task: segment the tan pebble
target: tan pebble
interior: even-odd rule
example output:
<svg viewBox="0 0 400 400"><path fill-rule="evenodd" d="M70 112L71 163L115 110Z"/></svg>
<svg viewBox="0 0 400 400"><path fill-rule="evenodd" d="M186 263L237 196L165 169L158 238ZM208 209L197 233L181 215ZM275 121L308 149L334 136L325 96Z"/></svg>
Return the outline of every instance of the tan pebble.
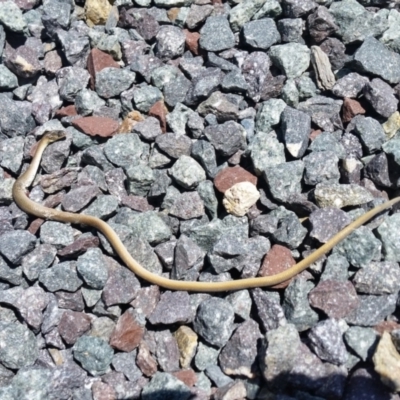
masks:
<svg viewBox="0 0 400 400"><path fill-rule="evenodd" d="M388 139L392 138L400 128L400 115L399 111L397 111L391 115L386 122L382 125Z"/></svg>
<svg viewBox="0 0 400 400"><path fill-rule="evenodd" d="M236 216L244 216L249 210L257 201L260 197L260 194L255 185L249 182L245 181L246 182L240 182L234 185L226 191L224 195L223 204L228 213L230 213Z"/></svg>
<svg viewBox="0 0 400 400"><path fill-rule="evenodd" d="M175 333L174 335L177 341L178 346L180 353L180 363L182 368L188 368L195 354L197 346L198 341L198 337L196 333L190 328L186 326L181 326Z"/></svg>
<svg viewBox="0 0 400 400"><path fill-rule="evenodd" d="M108 0L86 0L85 5L86 21L89 27L96 25L104 25L107 20L112 7Z"/></svg>
<svg viewBox="0 0 400 400"><path fill-rule="evenodd" d="M400 392L400 355L397 351L388 332L384 332L379 342L373 357L374 367L375 365L375 370L380 376L383 383L396 392Z"/></svg>

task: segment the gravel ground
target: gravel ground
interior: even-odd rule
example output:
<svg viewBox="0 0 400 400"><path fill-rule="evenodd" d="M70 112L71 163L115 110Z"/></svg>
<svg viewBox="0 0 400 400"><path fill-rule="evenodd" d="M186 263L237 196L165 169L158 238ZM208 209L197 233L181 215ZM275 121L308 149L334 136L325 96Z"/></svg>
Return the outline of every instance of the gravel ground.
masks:
<svg viewBox="0 0 400 400"><path fill-rule="evenodd" d="M0 399L5 400L112 400L116 399L173 400L296 400L400 400L400 254L400 214L397 209L384 213L356 231L303 273L273 288L213 294L168 291L139 279L121 263L105 237L91 228L35 219L21 211L12 200L11 186L29 164L37 142L46 130L65 129L68 138L47 147L29 197L44 206L100 217L113 227L133 257L152 273L185 281L217 282L276 274L294 265L367 210L395 196L400 184L400 20L399 3L385 0L226 0L69 0L0 0L0 289Z"/></svg>

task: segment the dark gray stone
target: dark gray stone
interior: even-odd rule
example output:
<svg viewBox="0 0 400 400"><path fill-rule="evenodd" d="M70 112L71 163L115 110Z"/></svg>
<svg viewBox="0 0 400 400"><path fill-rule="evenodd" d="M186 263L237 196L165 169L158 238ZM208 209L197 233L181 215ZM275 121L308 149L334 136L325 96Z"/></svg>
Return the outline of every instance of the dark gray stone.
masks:
<svg viewBox="0 0 400 400"><path fill-rule="evenodd" d="M233 329L234 313L232 306L225 299L215 298L211 298L204 301L199 305L193 326L196 333L206 340L209 343L215 346L220 347L224 346L228 341L231 335Z"/></svg>
<svg viewBox="0 0 400 400"><path fill-rule="evenodd" d="M188 136L184 135L180 135L170 132L164 134L157 137L156 139L156 143L159 149L165 153L170 157L177 160L180 156L184 155L189 156L191 152L192 142Z"/></svg>
<svg viewBox="0 0 400 400"><path fill-rule="evenodd" d="M383 117L388 118L397 110L399 100L395 97L394 92L390 85L378 78L375 78L364 86L363 92L366 99L371 105L374 110Z"/></svg>
<svg viewBox="0 0 400 400"><path fill-rule="evenodd" d="M280 35L278 31L275 23L273 19L267 18L246 23L243 27L242 33L245 43L255 49L259 49L266 50L272 46L280 41Z"/></svg>
<svg viewBox="0 0 400 400"><path fill-rule="evenodd" d="M200 31L200 38L199 43L202 48L207 51L216 52L231 48L235 45L235 40L234 35L230 28L228 20L222 16L212 16L207 18L207 19Z"/></svg>
<svg viewBox="0 0 400 400"><path fill-rule="evenodd" d="M155 53L161 60L166 61L177 57L183 54L184 50L185 42L185 35L182 30L177 27L173 26L162 26L159 31L156 37L156 42Z"/></svg>
<svg viewBox="0 0 400 400"><path fill-rule="evenodd" d="M339 159L336 154L332 151L322 151L318 152L313 152L307 156L303 158L305 170L304 178L304 182L308 185L313 186L319 184L318 183L330 181L333 182L338 182L340 178L340 174L338 165Z"/></svg>
<svg viewBox="0 0 400 400"><path fill-rule="evenodd" d="M277 27L279 32L281 36L281 41L284 43L292 42L297 43L304 44L304 39L302 38L303 30L303 20L300 18L285 18L277 21Z"/></svg>
<svg viewBox="0 0 400 400"><path fill-rule="evenodd" d="M22 257L34 249L36 242L36 237L28 232L20 230L16 230L14 231L10 231L3 233L0 237L0 253L8 260L13 264L16 265L20 264Z"/></svg>
<svg viewBox="0 0 400 400"><path fill-rule="evenodd" d="M45 286L47 290L51 292L55 292L60 290L64 290L70 292L75 292L82 286L83 282L78 276L76 270L75 263L67 261L68 262L62 262L42 271L39 276L39 281Z"/></svg>
<svg viewBox="0 0 400 400"><path fill-rule="evenodd" d="M79 257L77 261L77 270L86 284L90 287L94 289L102 289L105 285L108 278L108 273L107 266L102 253L100 249L96 248L91 248L86 251L86 253Z"/></svg>

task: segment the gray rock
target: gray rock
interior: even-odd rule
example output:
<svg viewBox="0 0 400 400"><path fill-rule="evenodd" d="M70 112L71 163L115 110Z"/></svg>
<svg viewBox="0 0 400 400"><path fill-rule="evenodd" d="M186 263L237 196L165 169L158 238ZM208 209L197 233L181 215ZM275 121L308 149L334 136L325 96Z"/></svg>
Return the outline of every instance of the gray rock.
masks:
<svg viewBox="0 0 400 400"><path fill-rule="evenodd" d="M21 10L16 3L10 0L3 2L0 12L0 23L13 32L22 33L26 30L27 26L25 21Z"/></svg>
<svg viewBox="0 0 400 400"><path fill-rule="evenodd" d="M204 134L210 142L214 147L217 152L224 156L231 156L239 150L244 150L246 145L246 132L244 128L239 124L233 121L229 121L222 124L213 126L209 126L204 129Z"/></svg>
<svg viewBox="0 0 400 400"><path fill-rule="evenodd" d="M327 361L333 364L340 365L346 363L348 357L346 348L343 340L341 328L338 321L334 319L328 319L318 323L318 324L311 328L308 334L308 337L310 341L310 346L319 358L325 361Z"/></svg>
<svg viewBox="0 0 400 400"><path fill-rule="evenodd" d="M344 338L345 342L355 353L358 356L364 361L371 359L375 350L379 337L376 331L371 328L367 328L355 326L349 327L344 334Z"/></svg>
<svg viewBox="0 0 400 400"><path fill-rule="evenodd" d="M73 346L73 356L81 365L84 369L94 376L102 375L108 371L114 352L112 348L102 339L85 335L80 337Z"/></svg>
<svg viewBox="0 0 400 400"><path fill-rule="evenodd" d="M60 170L62 166L68 157L70 153L70 149L72 140L69 137L65 140L61 141L50 144L45 150L43 154L41 165L47 173L53 173Z"/></svg>
<svg viewBox="0 0 400 400"><path fill-rule="evenodd" d="M173 133L169 132L164 134L157 137L156 139L156 143L159 149L166 153L170 157L176 159L183 155L189 156L191 151L192 142L188 136L184 135L180 135Z"/></svg>
<svg viewBox="0 0 400 400"><path fill-rule="evenodd" d="M125 134L119 134L114 136L108 141L104 147L104 153L110 162L119 167L126 168L136 165L140 162L141 158L145 152L145 146L140 140L137 134L131 133L127 133Z"/></svg>
<svg viewBox="0 0 400 400"><path fill-rule="evenodd" d="M398 225L400 218L398 214L393 214L393 215L385 217L383 223L378 227L377 231L380 239L382 243L383 251L386 261L400 261L400 253L398 245L399 237L397 233Z"/></svg>
<svg viewBox="0 0 400 400"><path fill-rule="evenodd" d="M12 268L8 266L8 265L4 260L3 258L0 258L0 279L13 285L20 285L22 282L22 268L20 267L16 268Z"/></svg>
<svg viewBox="0 0 400 400"><path fill-rule="evenodd" d="M193 313L189 303L189 296L187 292L173 292L167 291L162 294L160 300L154 310L148 318L151 324L163 324L167 325L177 323L187 323L193 319Z"/></svg>
<svg viewBox="0 0 400 400"><path fill-rule="evenodd" d="M108 278L108 273L107 266L105 262L104 258L100 249L96 248L91 248L86 251L86 253L79 257L77 261L77 269L82 278L86 284L90 287L94 289L102 289L105 285Z"/></svg>
<svg viewBox="0 0 400 400"><path fill-rule="evenodd" d="M205 372L207 376L218 388L222 388L228 385L233 383L233 380L222 372L221 368L217 365L211 365L206 368Z"/></svg>
<svg viewBox="0 0 400 400"><path fill-rule="evenodd" d="M181 194L177 197L169 210L169 214L181 219L187 220L201 217L204 213L204 204L198 193L196 192L186 192Z"/></svg>
<svg viewBox="0 0 400 400"><path fill-rule="evenodd" d="M9 137L24 136L35 127L35 123L31 114L32 106L26 102L14 101L9 98L5 93L0 93L0 127L3 133Z"/></svg>
<svg viewBox="0 0 400 400"><path fill-rule="evenodd" d="M310 306L308 300L308 293L312 290L314 286L312 283L298 277L297 279L293 280L285 290L284 296L283 307L284 312L289 324L294 324L299 332L304 331L314 326L318 321L318 315Z"/></svg>
<svg viewBox="0 0 400 400"><path fill-rule="evenodd" d="M318 209L310 214L309 218L312 228L310 236L316 239L321 243L325 243L336 234L340 231L352 221L350 217L343 211L339 209L327 207L327 208Z"/></svg>
<svg viewBox="0 0 400 400"><path fill-rule="evenodd" d="M180 185L186 189L190 189L194 188L202 181L206 180L206 175L202 167L193 159L187 156L182 155L175 163L171 169L171 174L175 181Z"/></svg>
<svg viewBox="0 0 400 400"><path fill-rule="evenodd" d="M300 18L285 18L278 21L277 26L279 32L281 37L281 41L284 43L292 42L297 43L304 44L304 39L302 38L303 30L303 20Z"/></svg>
<svg viewBox="0 0 400 400"><path fill-rule="evenodd" d="M219 362L223 371L229 375L235 375L240 374L252 378L254 375L254 366L257 355L257 342L262 336L259 330L258 324L253 319L249 319L238 327L219 355Z"/></svg>
<svg viewBox="0 0 400 400"><path fill-rule="evenodd" d="M395 97L394 92L390 85L378 78L375 78L370 82L365 85L363 92L366 99L371 105L374 110L379 114L388 119L397 109L398 105L398 99Z"/></svg>
<svg viewBox="0 0 400 400"><path fill-rule="evenodd" d="M105 105L105 101L98 96L95 92L88 89L84 89L77 93L75 100L75 106L77 111L80 115L85 116L92 114L94 110L99 108ZM96 78L97 80L97 75Z"/></svg>
<svg viewBox="0 0 400 400"><path fill-rule="evenodd" d="M236 92L245 93L248 89L248 85L244 77L240 72L239 70L233 70L226 74L221 84L221 86L224 91L231 92Z"/></svg>
<svg viewBox="0 0 400 400"><path fill-rule="evenodd" d="M367 266L371 261L380 259L380 256L382 244L367 227L360 227L349 235L345 240L336 246L335 251L346 257L350 264L358 268Z"/></svg>
<svg viewBox="0 0 400 400"><path fill-rule="evenodd" d="M363 90L366 85L369 81L368 78L361 75L355 72L351 72L340 79L338 79L332 89L333 94L338 97L356 98Z"/></svg>
<svg viewBox="0 0 400 400"><path fill-rule="evenodd" d="M280 99L270 99L270 100L263 102L257 113L256 118L256 126L257 131L261 131L267 133L271 130L273 126L277 125L280 121L282 113L286 107L286 105L284 101Z"/></svg>
<svg viewBox="0 0 400 400"><path fill-rule="evenodd" d="M308 146L309 136L311 128L311 118L305 113L294 109L290 107L286 107L281 115L282 129L283 134L287 150L293 157L298 158L303 156Z"/></svg>
<svg viewBox="0 0 400 400"><path fill-rule="evenodd" d="M9 231L4 233L0 236L0 253L9 261L13 264L16 265L20 264L22 257L31 251L35 247L36 241L36 237L28 232L20 230L13 231Z"/></svg>
<svg viewBox="0 0 400 400"><path fill-rule="evenodd" d="M179 369L179 350L176 338L172 334L169 330L155 331L151 340L155 345L153 352L157 356L157 361L161 369L166 372L170 372L175 371Z"/></svg>
<svg viewBox="0 0 400 400"><path fill-rule="evenodd" d="M278 31L275 23L273 19L267 18L268 19L263 19L249 22L244 24L242 33L245 43L255 49L259 49L266 50L272 46L280 41L280 35Z"/></svg>
<svg viewBox="0 0 400 400"><path fill-rule="evenodd" d="M343 102L342 100L336 100L323 96L317 95L303 102L298 105L298 110L307 113L311 118L312 122L313 122L324 131L333 132L337 129L343 129L340 114Z"/></svg>
<svg viewBox="0 0 400 400"><path fill-rule="evenodd" d="M348 272L349 264L346 258L337 253L333 253L327 258L323 272L321 275L320 280L322 282L326 280L333 280L341 282L346 282L348 278Z"/></svg>
<svg viewBox="0 0 400 400"><path fill-rule="evenodd" d="M144 388L141 395L142 395L143 400L163 400L172 394L176 400L187 400L191 395L191 391L189 387L185 385L182 381L170 374L165 372L157 372L152 378L150 382ZM157 0L158 3L161 0Z"/></svg>
<svg viewBox="0 0 400 400"><path fill-rule="evenodd" d="M133 82L135 82L136 74L126 69L112 68L105 68L96 73L96 91L98 94L100 96L107 99L118 96L124 91L130 88Z"/></svg>
<svg viewBox="0 0 400 400"><path fill-rule="evenodd" d="M164 85L163 91L165 102L168 106L173 107L180 103L184 101L190 88L191 82L183 74L179 74L173 81L169 82Z"/></svg>
<svg viewBox="0 0 400 400"><path fill-rule="evenodd" d="M9 90L18 87L18 80L16 76L5 66L4 65L0 65L0 89L5 90Z"/></svg>
<svg viewBox="0 0 400 400"><path fill-rule="evenodd" d="M200 31L200 39L199 41L200 47L207 51L216 52L231 48L235 45L235 40L234 35L230 28L228 20L222 16L209 16Z"/></svg>
<svg viewBox="0 0 400 400"><path fill-rule="evenodd" d="M227 96L218 91L212 93L208 99L204 101L198 106L197 111L201 116L205 116L209 114L214 114L218 122L224 122L230 120L234 120L238 119L239 114L239 110L237 105L232 102Z"/></svg>
<svg viewBox="0 0 400 400"><path fill-rule="evenodd" d="M238 32L242 28L245 23L250 21L254 15L254 19L258 19L263 17L261 16L256 17L255 15L262 7L266 0L255 0L257 1L244 0L231 9L229 13L229 21L233 31Z"/></svg>
<svg viewBox="0 0 400 400"><path fill-rule="evenodd" d="M172 265L172 275L174 279L184 279L193 280L198 277L198 273L202 268L204 263L205 251L198 246L194 241L182 233L180 237L176 243L174 265Z"/></svg>
<svg viewBox="0 0 400 400"><path fill-rule="evenodd" d="M194 360L196 368L201 371L202 371L217 364L217 359L220 351L217 349L202 342L199 342L198 345L195 358Z"/></svg>
<svg viewBox="0 0 400 400"><path fill-rule="evenodd" d="M281 164L266 167L266 168L263 172L263 177L274 199L283 202L288 201L293 194L300 194L302 189L301 186L305 165L303 161L298 160Z"/></svg>
<svg viewBox="0 0 400 400"><path fill-rule="evenodd" d="M3 139L0 143L0 166L14 173L18 173L20 169L22 164L24 144L24 139L20 137L15 137L8 139Z"/></svg>
<svg viewBox="0 0 400 400"><path fill-rule="evenodd" d="M284 0L282 3L283 14L285 17L296 18L300 17L307 14L312 10L318 6L314 1L310 0Z"/></svg>
<svg viewBox="0 0 400 400"><path fill-rule="evenodd" d="M44 4L43 9L42 22L46 30L46 33L52 38L56 37L57 32L60 28L66 30L69 28L71 17L71 3L67 2L62 2L62 3L52 0L54 1L49 1Z"/></svg>
<svg viewBox="0 0 400 400"><path fill-rule="evenodd" d="M296 249L303 241L306 235L307 231L301 224L294 212L286 210L284 207L280 206L280 207L270 212L271 217L276 217L278 221L277 225L277 229L272 233L272 237L274 241L285 246L289 247L291 249Z"/></svg>
<svg viewBox="0 0 400 400"><path fill-rule="evenodd" d="M94 216L101 219L106 219L114 214L118 208L118 200L115 196L109 195L100 195L86 208L85 208L82 214Z"/></svg>
<svg viewBox="0 0 400 400"><path fill-rule="evenodd" d="M75 65L82 68L86 67L87 60L88 54L89 56L90 44L89 37L78 29L73 29L73 28L66 31L60 29L55 32L55 34L61 45L63 54L68 61L71 65ZM58 69L57 66L53 69Z"/></svg>
<svg viewBox="0 0 400 400"><path fill-rule="evenodd" d="M61 99L66 101L73 102L78 92L87 86L90 76L89 72L83 68L70 66L60 69L56 74L57 82L59 86L59 92Z"/></svg>
<svg viewBox="0 0 400 400"><path fill-rule="evenodd" d="M148 141L152 141L162 134L162 133L159 120L154 117L149 117L142 121L135 124L133 128L133 132L137 133L144 139Z"/></svg>
<svg viewBox="0 0 400 400"><path fill-rule="evenodd" d="M260 287L252 290L251 294L264 330L267 332L278 328L287 324L284 312L280 303L280 299L279 295L275 292L263 291Z"/></svg>
<svg viewBox="0 0 400 400"><path fill-rule="evenodd" d="M315 152L319 152L319 151L323 152L328 151L335 153L338 158L341 159L345 158L346 152L344 147L337 137L330 132L323 132L317 136L312 142L309 147L308 150Z"/></svg>
<svg viewBox="0 0 400 400"><path fill-rule="evenodd" d="M78 276L76 270L75 263L67 261L68 262L62 262L42 271L39 276L39 281L45 286L47 290L51 292L55 292L60 290L64 290L70 292L75 292L82 286L83 282Z"/></svg>
<svg viewBox="0 0 400 400"><path fill-rule="evenodd" d="M336 32L342 40L344 44L348 44L358 41L363 41L365 38L364 44L369 38L373 39L373 36L379 36L388 28L387 15L388 14L387 10L380 10L380 12L372 13L366 10L361 4L354 0L343 0L345 1L334 2L330 8L330 12L335 19L335 21L339 28Z"/></svg>
<svg viewBox="0 0 400 400"><path fill-rule="evenodd" d="M133 93L133 99L137 109L147 114L153 104L164 98L161 92L158 88L151 86L142 86L135 89Z"/></svg>
<svg viewBox="0 0 400 400"><path fill-rule="evenodd" d="M312 14L308 16L307 21L310 33L310 36L314 39L316 43L320 43L329 36L333 34L339 27L335 24L335 20L329 11L324 5L320 5Z"/></svg>
<svg viewBox="0 0 400 400"><path fill-rule="evenodd" d="M195 320L193 324L194 331L209 343L215 346L220 347L224 346L230 338L233 329L234 311L231 305L225 300L218 298L210 298L210 299L203 301L198 308Z"/></svg>
<svg viewBox="0 0 400 400"><path fill-rule="evenodd" d="M396 262L384 261L382 262L372 262L357 272L353 280L356 290L361 293L380 295L383 294L390 294L399 292L400 289L399 284L400 270L398 265Z"/></svg>
<svg viewBox="0 0 400 400"><path fill-rule="evenodd" d="M17 322L13 323L14 322L0 321L0 339L3 344L0 350L0 361L6 368L17 369L33 365L40 354L34 334L25 326Z"/></svg>
<svg viewBox="0 0 400 400"><path fill-rule="evenodd" d="M211 143L205 140L198 140L192 144L191 155L199 162L206 172L208 176L213 177L215 173L217 168L216 155L215 149Z"/></svg>
<svg viewBox="0 0 400 400"><path fill-rule="evenodd" d="M279 68L283 71L287 78L295 78L300 76L304 71L308 69L310 62L310 50L304 45L296 43L287 43L287 44L272 46L269 52L272 62Z"/></svg>
<svg viewBox="0 0 400 400"><path fill-rule="evenodd" d="M179 69L174 66L170 65L165 65L152 69L151 74L151 81L154 86L161 90L165 87L163 86L174 81L180 74L180 73Z"/></svg>
<svg viewBox="0 0 400 400"><path fill-rule="evenodd" d="M253 139L248 148L253 166L256 174L259 175L268 167L284 163L286 161L284 151L284 145L278 141L277 137L275 132L269 132L269 133L260 131L256 134Z"/></svg>
<svg viewBox="0 0 400 400"><path fill-rule="evenodd" d="M65 392L69 393L69 388L64 391L62 385L58 385L54 382L56 373L48 369L41 366L35 366L21 369L14 378L11 386L15 391L15 398L27 400L28 398L41 399L49 398L54 387L57 386L57 392L65 394ZM57 372L58 378L63 380L65 386L64 380L65 376L61 376L60 367Z"/></svg>
<svg viewBox="0 0 400 400"><path fill-rule="evenodd" d="M274 17L278 16L282 14L282 10L281 6L279 2L275 0L266 0L263 4L261 8L254 14L253 18L254 20L259 19L265 17Z"/></svg>
<svg viewBox="0 0 400 400"><path fill-rule="evenodd" d="M183 54L184 50L185 42L185 36L182 30L177 27L171 26L162 26L159 31L156 37L156 42L155 53L161 60L166 61L177 57Z"/></svg>
<svg viewBox="0 0 400 400"><path fill-rule="evenodd" d="M187 18L186 20L186 24L189 29L194 29L200 25L213 11L214 10L213 6L209 4L201 5L192 4Z"/></svg>
<svg viewBox="0 0 400 400"><path fill-rule="evenodd" d="M339 159L335 153L331 151L322 151L318 152L313 152L307 156L303 158L305 168L304 181L307 185L315 186L319 183L328 181L333 182L338 182L340 178L340 174L338 165Z"/></svg>
<svg viewBox="0 0 400 400"><path fill-rule="evenodd" d="M218 200L216 197L213 184L209 180L200 182L196 190L198 193L204 204L204 206L209 213L212 219L217 216L218 204L219 206Z"/></svg>
<svg viewBox="0 0 400 400"><path fill-rule="evenodd" d="M232 306L234 310L236 316L238 316L244 320L249 320L252 303L250 295L248 290L244 289L245 290L240 290L232 293L225 298Z"/></svg>
<svg viewBox="0 0 400 400"><path fill-rule="evenodd" d="M135 361L137 354L136 348L134 351L127 353L116 353L113 358L112 362L112 366L114 367L116 371L121 372L129 379L127 380L134 382L142 376L142 373L135 363Z"/></svg>
<svg viewBox="0 0 400 400"><path fill-rule="evenodd" d="M128 180L128 193L138 196L146 196L150 189L155 179L154 172L149 166L140 164L129 167L126 171L126 173Z"/></svg>
<svg viewBox="0 0 400 400"><path fill-rule="evenodd" d="M390 295L383 295L379 296L371 295L359 295L360 302L358 307L345 318L345 320L348 324L360 326L372 326L376 325L385 319L395 311L396 307L396 294L392 294Z"/></svg>
<svg viewBox="0 0 400 400"><path fill-rule="evenodd" d="M266 338L268 346L262 356L263 364L264 366L262 371L263 375L267 382L282 388L287 382L286 376L291 372L296 363L298 363L298 354L301 343L298 331L293 324L288 324L266 332ZM275 361L279 359L279 363Z"/></svg>
<svg viewBox="0 0 400 400"><path fill-rule="evenodd" d="M376 75L391 83L400 83L400 55L387 49L386 46L371 36L370 36L365 39L363 43L354 55L354 60L355 64L360 71Z"/></svg>

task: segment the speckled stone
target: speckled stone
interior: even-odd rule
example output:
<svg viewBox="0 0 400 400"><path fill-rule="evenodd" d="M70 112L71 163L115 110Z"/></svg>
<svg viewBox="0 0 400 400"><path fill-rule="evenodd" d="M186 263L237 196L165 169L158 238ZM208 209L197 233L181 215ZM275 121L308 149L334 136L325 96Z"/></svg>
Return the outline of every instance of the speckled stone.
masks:
<svg viewBox="0 0 400 400"><path fill-rule="evenodd" d="M308 300L308 293L312 290L314 286L312 283L301 278L297 278L291 282L291 284L286 288L284 296L283 309L288 322L295 325L297 329L301 332L315 325L318 321L318 315L310 306Z"/></svg>
<svg viewBox="0 0 400 400"><path fill-rule="evenodd" d="M344 338L345 342L363 361L367 361L367 359L371 359L377 343L379 337L377 333L371 328L367 328L356 326L350 326L344 334Z"/></svg>
<svg viewBox="0 0 400 400"><path fill-rule="evenodd" d="M387 261L400 261L399 241L399 237L397 233L400 219L400 216L397 214L393 214L393 215L386 217L381 225L377 229L379 237L382 242L382 249L384 254Z"/></svg>
<svg viewBox="0 0 400 400"><path fill-rule="evenodd" d="M340 326L337 320L333 319L328 319L320 322L312 328L308 334L308 338L310 339L310 346L321 359L337 365L344 364L347 360L347 352L343 340Z"/></svg>
<svg viewBox="0 0 400 400"><path fill-rule="evenodd" d="M380 258L382 244L367 227L362 226L353 232L343 241L336 246L335 251L336 252L346 257L350 264L356 267L363 267L367 265L372 261Z"/></svg>
<svg viewBox="0 0 400 400"><path fill-rule="evenodd" d="M21 263L22 257L34 249L36 242L36 237L28 232L20 230L16 230L14 231L10 231L3 233L0 237L0 253L8 260L13 264L17 265Z"/></svg>
<svg viewBox="0 0 400 400"><path fill-rule="evenodd" d="M392 295L383 295L379 296L369 295L358 295L360 301L358 307L345 317L346 322L352 325L365 326L373 326L377 324L393 313L396 307L396 295L390 294Z"/></svg>
<svg viewBox="0 0 400 400"><path fill-rule="evenodd" d="M59 290L64 290L70 292L74 292L80 288L83 283L83 281L78 277L75 264L76 263L67 261L55 265L50 268L44 270L40 273L39 277L39 281L45 286L47 290L51 292L55 292Z"/></svg>
<svg viewBox="0 0 400 400"><path fill-rule="evenodd" d="M198 162L188 156L182 155L175 163L171 169L171 174L175 181L185 189L192 189L196 187L200 182L206 180L206 175L203 169Z"/></svg>
<svg viewBox="0 0 400 400"><path fill-rule="evenodd" d="M33 365L39 354L39 350L34 334L25 326L17 322L12 322L2 321L0 324L0 339L3 344L0 350L0 361L6 368L17 369Z"/></svg>
<svg viewBox="0 0 400 400"><path fill-rule="evenodd" d="M60 322L58 326L58 330L60 335L66 343L70 345L75 343L77 339L85 333L90 329L90 317L84 313L71 311L67 310L62 315Z"/></svg>
<svg viewBox="0 0 400 400"><path fill-rule="evenodd" d="M134 382L142 376L142 374L135 362L137 354L137 350L127 353L116 353L113 358L112 362L112 366L114 367L116 371L121 372L126 376L128 380Z"/></svg>
<svg viewBox="0 0 400 400"><path fill-rule="evenodd" d="M193 192L185 192L181 194L177 197L169 210L169 214L184 220L192 219L201 217L204 213L204 203L197 191Z"/></svg>
<svg viewBox="0 0 400 400"><path fill-rule="evenodd" d="M102 289L105 285L107 281L108 277L108 272L107 265L102 254L101 250L97 248L93 248L87 250L85 254L79 257L77 261L77 270L86 284L90 287L94 289Z"/></svg>
<svg viewBox="0 0 400 400"><path fill-rule="evenodd" d="M95 337L85 336L81 336L73 346L73 353L74 357L81 365L84 369L94 376L101 375L108 371L113 355L113 349L103 340Z"/></svg>
<svg viewBox="0 0 400 400"><path fill-rule="evenodd" d="M210 299L203 301L198 308L195 320L193 325L195 332L211 344L218 347L221 347L227 343L232 332L234 315L233 307L225 300L217 298L210 298Z"/></svg>
<svg viewBox="0 0 400 400"><path fill-rule="evenodd" d="M182 323L186 323L192 320L192 311L189 304L189 296L187 292L172 292L168 291L162 294L159 302L153 312L149 317L149 321L153 324L165 324Z"/></svg>
<svg viewBox="0 0 400 400"><path fill-rule="evenodd" d="M312 228L310 236L318 240L322 243L326 243L332 237L339 232L346 226L351 222L351 218L343 211L339 209L335 208L326 207L326 208L319 209L311 213L309 218Z"/></svg>
<svg viewBox="0 0 400 400"><path fill-rule="evenodd" d="M243 375L252 378L255 376L254 364L257 356L257 341L262 337L258 325L254 320L250 319L240 325L222 350L219 356L219 361L221 368L226 375Z"/></svg>
<svg viewBox="0 0 400 400"><path fill-rule="evenodd" d="M74 243L73 231L72 227L60 222L51 221L47 221L40 227L40 238L43 243L52 245L58 249Z"/></svg>
<svg viewBox="0 0 400 400"><path fill-rule="evenodd" d="M168 372L177 371L179 368L179 350L178 345L176 339L169 330L165 330L161 331L154 332L155 342L155 349L152 351L156 354L157 361L161 370Z"/></svg>
<svg viewBox="0 0 400 400"><path fill-rule="evenodd" d="M142 400L163 400L173 392L174 399L179 400L188 400L191 395L191 392L189 387L185 385L182 381L175 377L171 374L164 372L157 372L153 377L148 385L143 389L142 394Z"/></svg>

